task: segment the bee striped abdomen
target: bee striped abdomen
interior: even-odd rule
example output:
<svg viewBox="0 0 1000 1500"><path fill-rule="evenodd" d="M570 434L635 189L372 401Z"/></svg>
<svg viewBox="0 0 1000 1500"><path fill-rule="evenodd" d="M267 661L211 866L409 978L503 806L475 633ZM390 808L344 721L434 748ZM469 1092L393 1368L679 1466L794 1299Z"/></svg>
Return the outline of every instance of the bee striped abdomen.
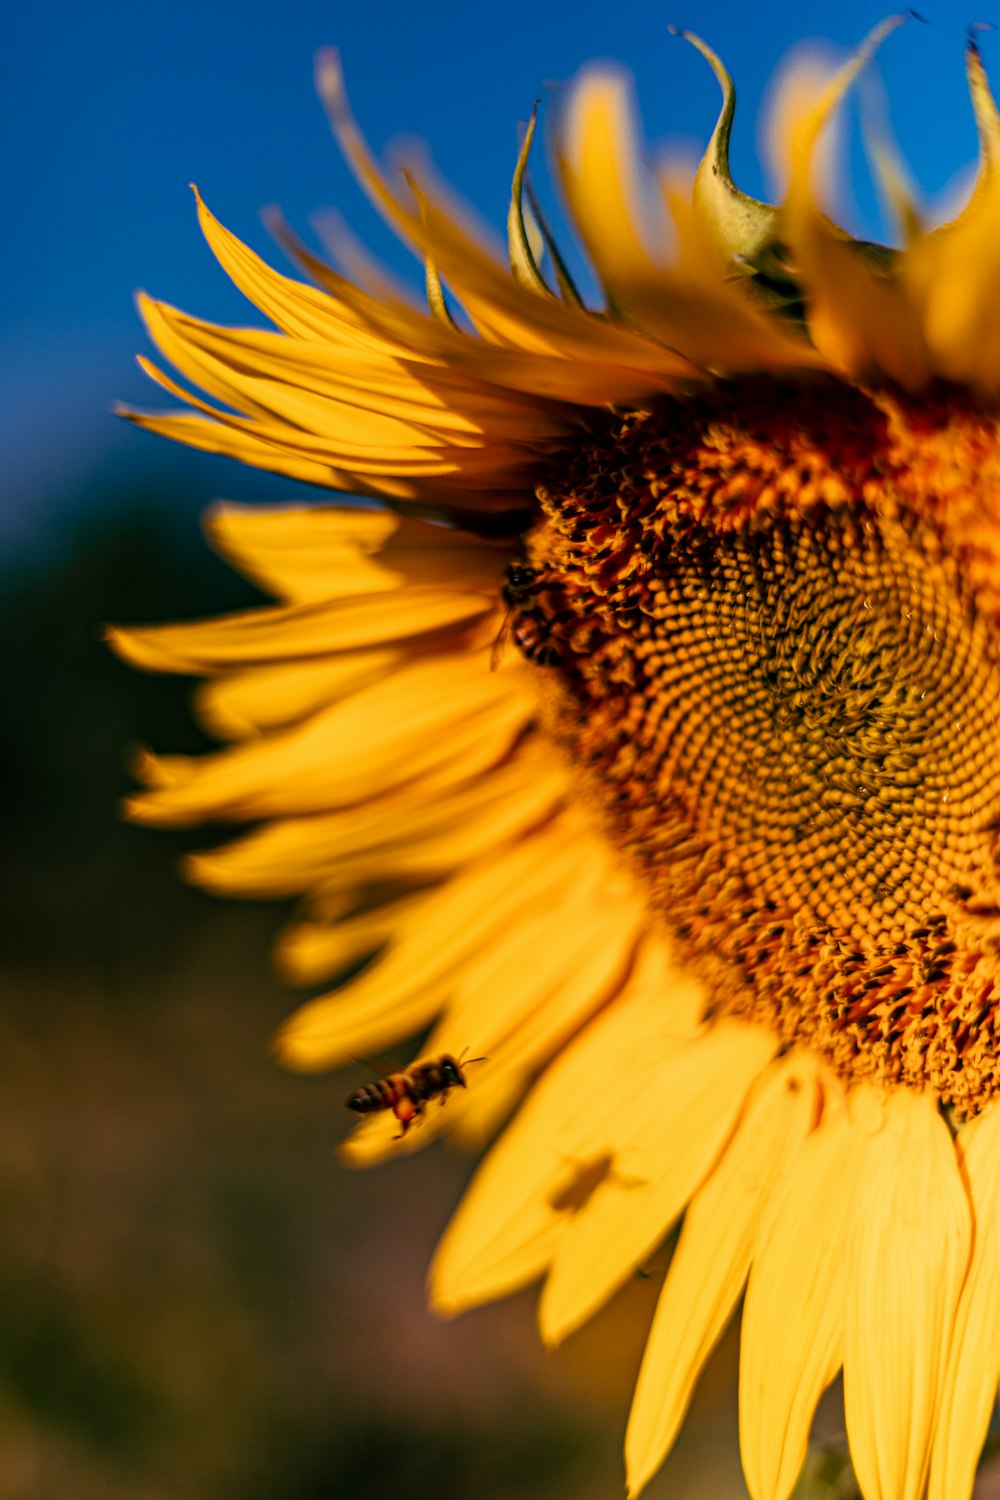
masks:
<svg viewBox="0 0 1000 1500"><path fill-rule="evenodd" d="M405 1074L394 1074L366 1085L355 1092L347 1101L348 1107L359 1113L373 1113L394 1108L399 1100L407 1094L407 1080Z"/></svg>

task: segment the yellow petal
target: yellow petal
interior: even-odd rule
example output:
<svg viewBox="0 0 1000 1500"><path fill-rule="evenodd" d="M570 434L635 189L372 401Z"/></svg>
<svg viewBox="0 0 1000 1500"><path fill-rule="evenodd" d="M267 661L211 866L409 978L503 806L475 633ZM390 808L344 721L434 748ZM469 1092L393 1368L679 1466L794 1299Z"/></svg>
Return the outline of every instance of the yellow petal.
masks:
<svg viewBox="0 0 1000 1500"><path fill-rule="evenodd" d="M421 481L410 492L432 501L449 486L465 494L455 494L454 510L524 510L524 489L536 483L540 471L539 455L518 439L489 439L485 434L462 443L450 439L428 440L426 432L417 438L400 424L367 442L357 440L364 425L347 420L317 429L324 414L307 403L288 413L288 421L276 415L269 418L234 415L227 407L214 406L177 383L149 361L140 357L139 364L156 383L226 429L236 432L240 449L247 435L261 440L297 465L300 459L331 465L326 483L362 493L397 494L401 480ZM172 414L123 413L150 430L165 431L177 425ZM522 493L511 495L511 487L518 486Z"/></svg>
<svg viewBox="0 0 1000 1500"><path fill-rule="evenodd" d="M579 308L574 314L575 326L572 335L565 336L566 354L548 354L455 334L446 351L447 362L463 378L558 402L600 406L641 400L653 393L676 391L680 384L699 380L699 372L689 361L625 327L606 322ZM290 241L296 255L322 283L330 271L297 242ZM567 428L572 423L567 413Z"/></svg>
<svg viewBox="0 0 1000 1500"><path fill-rule="evenodd" d="M776 1049L776 1039L763 1028L734 1021L720 1021L704 1034L657 1058L650 1047L638 1062L624 1091L610 1089L619 1112L613 1135L615 1174L604 1180L561 1237L540 1302L540 1327L545 1343L558 1343L595 1312L644 1261L669 1230L718 1159L733 1130L747 1092Z"/></svg>
<svg viewBox="0 0 1000 1500"><path fill-rule="evenodd" d="M919 1500L925 1490L937 1407L946 1370L957 1304L971 1253L971 1213L949 1132L932 1097L898 1090L884 1094L866 1085L851 1094L852 1129L861 1146L857 1189L850 1213L845 1288L844 1393L846 1423L853 1464L866 1500Z"/></svg>
<svg viewBox="0 0 1000 1500"><path fill-rule="evenodd" d="M445 527L397 517L383 510L327 506L250 507L227 503L214 506L204 523L211 543L240 570L270 592L291 603L311 603L396 589L404 586L495 589L509 556L509 547L491 545Z"/></svg>
<svg viewBox="0 0 1000 1500"><path fill-rule="evenodd" d="M483 1088L470 1091L454 1127L457 1138L471 1145L481 1146L537 1071L621 986L644 923L645 911L640 901L602 889L594 894L591 909L586 915L590 925L590 940L580 962L566 973L536 1009L523 1012L516 1025L495 1045ZM448 1016L445 1026L457 1033L459 1027Z"/></svg>
<svg viewBox="0 0 1000 1500"><path fill-rule="evenodd" d="M141 296L138 303L150 334L165 356L188 379L222 403L258 420L261 432L276 441L284 424L310 435L310 447L339 461L364 468L382 453L402 454L452 445L471 448L552 439L566 431L565 412L538 396L530 402L523 396L459 378L452 372L427 363L405 362L356 350L311 343L270 332L226 329L191 317L163 303ZM146 363L145 371L175 394L192 398Z"/></svg>
<svg viewBox="0 0 1000 1500"><path fill-rule="evenodd" d="M460 996L453 997L444 1020L426 1044L427 1055L472 1050L486 1057L466 1091L450 1100L448 1110L432 1114L409 1145L424 1144L443 1129L480 1148L521 1095L530 1076L622 985L642 922L641 903L623 898L606 879L595 888L586 877L578 890L570 880L561 890L558 910L544 926L523 918L517 929L528 936L519 946L528 963L511 962L518 957L501 936L484 954L503 982L482 996L474 979L484 966L473 959L459 978L457 989L475 992L476 1006L462 1005ZM396 1152L392 1124L383 1116L363 1123L343 1149L351 1163L370 1164ZM603 861L595 857L593 875L601 877Z"/></svg>
<svg viewBox="0 0 1000 1500"><path fill-rule="evenodd" d="M218 221L207 208L193 184L200 227L220 264L237 287L282 330L290 334L323 340L334 340L350 337L362 346L390 352L408 352L402 346L397 351L365 328L362 320L347 306L337 302L327 293L276 272Z"/></svg>
<svg viewBox="0 0 1000 1500"><path fill-rule="evenodd" d="M660 211L660 223L650 223L656 203L648 184L644 192L640 165L642 158L628 81L620 72L605 67L586 69L574 86L558 137L557 159L562 185L576 225L613 306L627 308L630 288L637 283L648 284L657 267L649 245L655 245L660 263L670 242L670 227Z"/></svg>
<svg viewBox="0 0 1000 1500"><path fill-rule="evenodd" d="M410 499L417 493L414 485L397 479L386 489L383 481L367 483L316 458L289 455L251 431L225 427L203 416L182 412L145 413L120 405L115 407L116 413L138 427L185 444L199 451L220 454L268 471L280 473L299 482L321 485L342 491L370 495L382 493Z"/></svg>
<svg viewBox="0 0 1000 1500"><path fill-rule="evenodd" d="M557 907L533 913L466 968L457 986L438 1040L442 1051L450 1050L453 1036L465 1032L477 1051L495 1050L510 1030L593 951L592 935L586 930L586 917L592 917L596 894L608 880L609 860L605 842L596 837L582 854L578 875ZM518 976L513 986L511 975Z"/></svg>
<svg viewBox="0 0 1000 1500"><path fill-rule="evenodd" d="M948 379L967 384L992 397L1000 387L1000 313L995 292L1000 269L1000 246L995 228L1000 217L1000 121L974 37L970 34L966 56L969 85L979 134L981 166L971 201L957 219L914 241L906 257L905 267L909 288L922 313L923 329L935 372Z"/></svg>
<svg viewBox="0 0 1000 1500"><path fill-rule="evenodd" d="M699 988L677 974L659 943L647 940L637 962L635 972L619 996L576 1040L564 1049L532 1091L518 1115L479 1170L439 1246L430 1272L429 1292L434 1309L446 1315L515 1290L541 1274L572 1217L598 1182L611 1171L622 1095L638 1085L636 1055L661 1054L675 1049L694 1027L704 999Z"/></svg>
<svg viewBox="0 0 1000 1500"><path fill-rule="evenodd" d="M809 1432L819 1398L841 1364L843 1336L843 1254L846 1220L855 1180L854 1136L845 1112L830 1095L820 1127L803 1142L773 1201L755 1243L742 1323L739 1396L741 1453L747 1485L753 1500L788 1500L806 1455Z"/></svg>
<svg viewBox="0 0 1000 1500"><path fill-rule="evenodd" d="M364 910L349 918L325 924L302 922L286 928L278 938L274 956L283 976L293 983L312 984L343 972L350 965L375 953L400 930L406 921L413 918L426 895L419 893Z"/></svg>
<svg viewBox="0 0 1000 1500"><path fill-rule="evenodd" d="M208 512L202 525L215 549L268 592L290 603L309 603L381 592L398 586L406 580L379 560L400 524L399 518L384 509L337 506L290 506L265 508L220 502ZM410 523L433 534L438 528Z"/></svg>
<svg viewBox="0 0 1000 1500"><path fill-rule="evenodd" d="M863 92L861 121L865 152L881 202L904 245L909 245L923 233L923 222L917 194L907 164L901 154L888 121L884 91L866 74L867 86Z"/></svg>
<svg viewBox="0 0 1000 1500"><path fill-rule="evenodd" d="M493 766L506 753L537 707L532 687L512 674L490 673L484 661L474 658L426 658L334 705L299 726L201 758L171 757L159 761L159 773L167 782L129 800L128 811L135 820L157 825L186 826L210 817L235 821L327 810L383 795L419 777L452 768L462 776Z"/></svg>
<svg viewBox="0 0 1000 1500"><path fill-rule="evenodd" d="M380 680L399 668L405 659L404 649L398 647L350 652L304 661L288 661L230 674L204 683L196 693L197 716L210 733L221 739L239 739L297 723L329 705Z"/></svg>
<svg viewBox="0 0 1000 1500"><path fill-rule="evenodd" d="M814 1124L818 1099L815 1060L808 1054L792 1054L766 1071L751 1090L745 1112L721 1161L691 1202L659 1301L641 1366L626 1435L625 1452L629 1495L635 1496L645 1487L673 1444L685 1416L699 1374L731 1316L749 1271L753 1244L762 1216L785 1168Z"/></svg>
<svg viewBox="0 0 1000 1500"><path fill-rule="evenodd" d="M543 358L556 353L565 361L601 358L606 365L645 371L649 389L669 389L672 383L698 373L682 356L555 298L543 298L521 286L468 226L468 218L443 205L440 193L432 193L422 180L418 212L404 205L377 167L351 115L336 54L328 51L320 57L317 84L327 106L339 144L365 190L398 232L438 266L481 333L517 352L528 351ZM476 343L438 324L451 349L477 349Z"/></svg>
<svg viewBox="0 0 1000 1500"><path fill-rule="evenodd" d="M482 436L467 450L403 423L371 413L361 413L356 423L348 411L337 412L331 403L304 393L291 393L274 381L257 388L258 401L243 397L234 389L219 392L216 399L226 403L222 407L209 403L182 385L142 355L137 361L147 376L165 390L223 426L259 438L293 456L326 463L345 472L372 475L437 476L455 472L461 460L473 467L486 444ZM501 461L528 461L526 456L494 444L491 455L498 453ZM235 415L227 407L237 404L251 415Z"/></svg>
<svg viewBox="0 0 1000 1500"><path fill-rule="evenodd" d="M269 660L324 656L329 653L410 640L413 636L434 631L486 612L494 603L482 594L470 591L413 588L322 603L261 608L205 621L140 628L111 628L107 639L122 657L147 670L200 674Z"/></svg>
<svg viewBox="0 0 1000 1500"><path fill-rule="evenodd" d="M414 463L398 459L387 464L371 461L351 469L317 456L309 439L294 438L295 428L267 429L206 406L187 392L180 392L182 398L208 413L209 417L174 411L149 413L118 406L116 412L137 426L204 451L221 454L297 480L361 496L385 498L420 515L437 519L474 518L483 513L519 512L524 509L525 490L537 482L537 461L522 451L496 445L487 451L439 450L439 459ZM529 389L533 379L542 382L545 372L533 368L524 379ZM156 375L160 384L170 383Z"/></svg>
<svg viewBox="0 0 1000 1500"><path fill-rule="evenodd" d="M995 1104L960 1130L957 1145L961 1173L971 1198L974 1226L974 1251L957 1311L948 1369L941 1398L931 1462L928 1500L968 1500L973 1490L979 1456L986 1438L1000 1377L1000 1109Z"/></svg>
<svg viewBox="0 0 1000 1500"><path fill-rule="evenodd" d="M576 221L615 311L703 368L727 370L806 366L819 362L805 341L759 311L733 276L732 262L718 254L708 217L693 213L690 181L679 190L668 180L666 205L641 173L642 154L633 122L628 86L619 74L604 68L586 70L575 86L559 138L558 160L564 187Z"/></svg>
<svg viewBox="0 0 1000 1500"><path fill-rule="evenodd" d="M377 1051L426 1025L444 1004L466 962L524 916L536 902L555 901L579 858L579 847L571 827L559 820L503 855L494 855L451 878L415 907L412 917L399 925L394 942L363 974L331 995L318 998L297 1010L279 1033L276 1050L287 1065L306 1071L336 1066L353 1056Z"/></svg>
<svg viewBox="0 0 1000 1500"><path fill-rule="evenodd" d="M599 320L577 307L567 355L547 355L469 337L432 319L422 331L421 350L441 356L460 378L562 402L598 405L640 400L654 392L676 391L679 381L696 381L699 372L688 362L626 328ZM353 301L361 294L298 241L283 224L271 225L280 240L317 281ZM374 304L365 301L366 316L376 325L391 328L391 317L382 304Z"/></svg>
<svg viewBox="0 0 1000 1500"><path fill-rule="evenodd" d="M895 15L874 29L862 46L791 127L792 156L790 181L781 219L792 262L805 289L808 328L814 342L836 367L858 381L880 374L888 375L911 391L926 383L930 371L907 281L891 254L859 243L824 216L816 205L811 182L815 152L823 127L876 47L904 18Z"/></svg>
<svg viewBox="0 0 1000 1500"><path fill-rule="evenodd" d="M188 857L188 877L215 892L248 896L288 895L304 891L330 877L353 890L395 881L410 884L438 877L492 849L497 849L542 823L569 790L568 773L544 743L530 741L519 753L489 773L443 788L438 781L409 782L401 791L335 813L272 822L225 847Z"/></svg>
<svg viewBox="0 0 1000 1500"><path fill-rule="evenodd" d="M318 451L327 452L334 448L346 457L361 457L383 448L406 450L435 447L438 439L419 426L363 405L344 402L329 377L323 382L314 377L313 386L325 384L327 389L310 389L289 379L298 345L277 335L258 335L252 360L238 357L237 348L232 348L229 361L220 360L219 351L227 339L226 331L193 320L167 305L140 294L139 308L152 340L174 367L211 396L238 411L259 418L262 423L288 424L312 434ZM266 354L259 344L268 337L284 355ZM160 381L169 389L184 394L166 380ZM143 366L157 379L156 368Z"/></svg>
<svg viewBox="0 0 1000 1500"><path fill-rule="evenodd" d="M140 304L156 340L167 357L205 389L226 400L226 391L239 398L235 404L264 416L271 406L257 404L254 392L264 392L272 382L361 411L379 412L442 438L473 442L484 434L526 440L555 436L565 429L565 413L560 405L507 388L465 377L441 361L416 355L405 357L357 345L353 338L336 343L298 339L258 329L231 329L196 319L166 304L146 298Z"/></svg>

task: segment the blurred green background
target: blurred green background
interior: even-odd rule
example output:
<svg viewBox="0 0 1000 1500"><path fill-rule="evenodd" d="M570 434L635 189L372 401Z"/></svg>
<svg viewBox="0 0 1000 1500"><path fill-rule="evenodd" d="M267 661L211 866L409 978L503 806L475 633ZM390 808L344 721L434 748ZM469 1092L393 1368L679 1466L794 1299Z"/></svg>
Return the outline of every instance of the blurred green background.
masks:
<svg viewBox="0 0 1000 1500"><path fill-rule="evenodd" d="M664 1266L631 1284L608 1313L554 1356L538 1347L530 1294L446 1324L425 1311L422 1281L432 1249L473 1163L440 1147L376 1172L349 1172L332 1154L351 1121L342 1103L361 1072L307 1078L283 1073L269 1056L269 1036L296 999L273 978L267 949L287 907L223 902L183 886L174 867L181 852L212 841L204 830L178 835L132 828L119 819L131 748L144 741L164 750L194 751L204 744L186 709L191 684L130 671L100 641L103 622L180 618L247 604L259 596L210 553L197 527L198 492L179 505L152 468L123 484L94 473L73 512L81 518L0 576L0 624L8 661L0 747L8 806L0 971L0 1497L10 1500L325 1500L355 1495L443 1500L604 1500L622 1494L621 1440L631 1387ZM649 1494L740 1496L730 1343L708 1378L685 1446Z"/></svg>

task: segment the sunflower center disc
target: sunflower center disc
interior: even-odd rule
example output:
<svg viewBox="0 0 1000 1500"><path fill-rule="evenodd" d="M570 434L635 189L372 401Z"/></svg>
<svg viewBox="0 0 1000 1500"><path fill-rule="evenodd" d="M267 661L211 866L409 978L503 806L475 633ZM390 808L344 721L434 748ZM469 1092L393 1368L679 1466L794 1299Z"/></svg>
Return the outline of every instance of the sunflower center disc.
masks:
<svg viewBox="0 0 1000 1500"><path fill-rule="evenodd" d="M871 501L870 469L885 457L880 419L853 411L851 461L824 440L829 411L817 409L810 439L828 467L796 471L787 503L754 509L754 484L740 486L741 515L719 506L720 471L731 484L735 464L706 469L689 451L711 430L715 455L746 452L746 427L723 428L705 402L678 431L673 412L634 416L592 451L589 478L551 487L544 498L547 515L529 547L535 585L516 634L548 673L551 729L587 777L610 834L629 859L686 960L701 973L717 1008L765 1021L786 1041L816 1046L844 1074L932 1087L967 1111L1000 1090L997 1026L1000 920L996 831L1000 818L1000 633L963 578L932 514ZM790 441L785 417L759 417L753 443L768 437L780 458Z"/></svg>
<svg viewBox="0 0 1000 1500"><path fill-rule="evenodd" d="M675 797L694 831L722 850L767 900L806 911L857 942L900 941L909 927L922 925L970 883L978 887L989 848L987 829L1000 808L1000 769L993 729L999 687L982 626L966 619L960 603L902 534L877 537L835 521L822 532L784 525L758 537L693 538L658 561L664 572L652 587L653 615L637 634L635 655L641 707L630 715L630 742L640 752L630 774L660 801ZM632 812L636 832L654 857L658 828L645 829L642 806Z"/></svg>

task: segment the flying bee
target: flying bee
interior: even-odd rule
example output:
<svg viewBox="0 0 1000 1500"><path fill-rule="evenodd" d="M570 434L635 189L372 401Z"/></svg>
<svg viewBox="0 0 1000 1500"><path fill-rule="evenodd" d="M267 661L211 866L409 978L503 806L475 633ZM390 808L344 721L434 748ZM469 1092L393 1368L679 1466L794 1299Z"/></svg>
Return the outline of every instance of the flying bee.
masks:
<svg viewBox="0 0 1000 1500"><path fill-rule="evenodd" d="M545 612L536 601L540 590L537 571L528 564L512 563L507 568L501 594L505 609L505 616L492 650L491 669L496 669L508 636L512 636L524 658L541 666L556 666L560 658L557 648L549 641L550 625Z"/></svg>
<svg viewBox="0 0 1000 1500"><path fill-rule="evenodd" d="M360 1088L346 1100L347 1107L363 1115L391 1109L401 1126L400 1133L393 1139L401 1139L415 1121L423 1117L428 1102L438 1096L444 1105L451 1088L467 1086L463 1069L471 1063L485 1061L484 1057L465 1060L464 1054L458 1059L447 1053L437 1059L414 1063L403 1071L392 1073Z"/></svg>

